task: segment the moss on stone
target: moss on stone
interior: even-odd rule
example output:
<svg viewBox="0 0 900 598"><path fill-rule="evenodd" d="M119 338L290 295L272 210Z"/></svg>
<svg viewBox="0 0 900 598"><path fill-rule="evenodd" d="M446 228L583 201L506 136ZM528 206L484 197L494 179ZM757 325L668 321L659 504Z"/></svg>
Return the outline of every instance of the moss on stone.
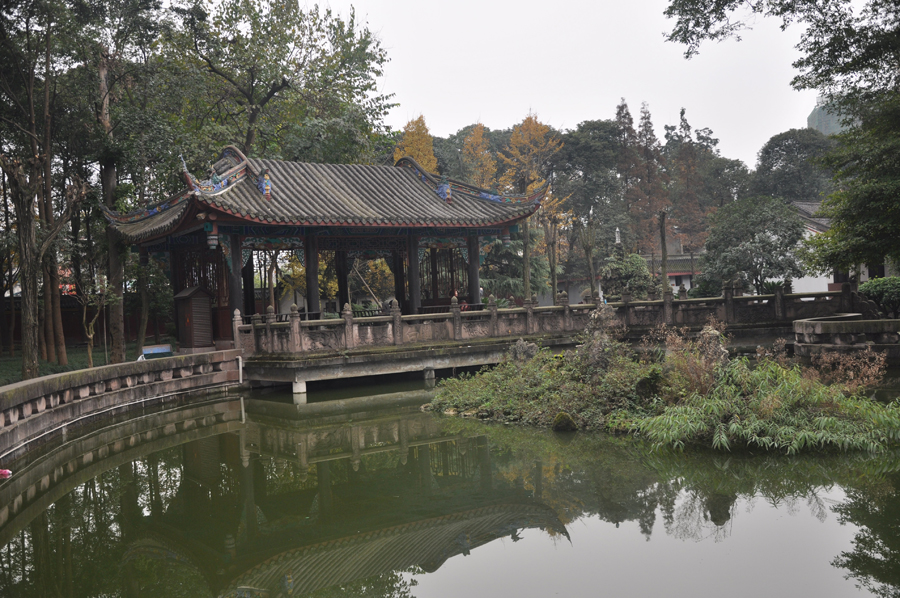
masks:
<svg viewBox="0 0 900 598"><path fill-rule="evenodd" d="M572 416L565 412L559 412L554 418L551 425L551 430L558 432L572 432L577 431L578 427Z"/></svg>

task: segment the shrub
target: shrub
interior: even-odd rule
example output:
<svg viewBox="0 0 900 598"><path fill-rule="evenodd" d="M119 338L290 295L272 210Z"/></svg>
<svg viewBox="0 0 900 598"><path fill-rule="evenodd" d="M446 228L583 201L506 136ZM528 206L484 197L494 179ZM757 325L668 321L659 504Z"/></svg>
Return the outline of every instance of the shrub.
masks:
<svg viewBox="0 0 900 598"><path fill-rule="evenodd" d="M722 283L721 279L708 277L705 273L701 273L694 278L692 282L693 287L687 291L690 298L697 298L718 297L722 296Z"/></svg>
<svg viewBox="0 0 900 598"><path fill-rule="evenodd" d="M887 314L895 318L900 316L900 277L888 277L884 278L878 278L867 281L859 286L859 291L869 299L877 303L882 310Z"/></svg>
<svg viewBox="0 0 900 598"><path fill-rule="evenodd" d="M881 405L864 397L855 396L845 397L840 386L828 386L804 376L800 368L785 369L773 361L763 361L754 368L744 358L730 362L724 370L721 380L706 397L694 392L681 404L668 408L663 414L638 420L633 425L633 430L657 444L681 448L687 443L710 444L714 449L727 450L739 446L784 451L791 455L808 449L864 450L871 452L881 452L900 438L900 404Z"/></svg>
<svg viewBox="0 0 900 598"><path fill-rule="evenodd" d="M644 259L636 254L630 254L624 257L614 256L605 259L600 271L602 289L607 299L614 298L619 299L625 290L630 290L635 299L646 298L655 281Z"/></svg>
<svg viewBox="0 0 900 598"><path fill-rule="evenodd" d="M437 409L475 410L479 418L550 427L561 413L568 414L578 429L595 429L636 434L657 444L682 447L688 444L707 444L718 450L746 447L795 453L810 449L882 451L900 440L900 401L885 406L861 395L862 390L879 380L884 370L884 356L872 352L826 355L817 359L814 368L804 368L788 359L783 346L758 352L758 364L751 368L746 358L730 360L724 347L723 326L713 321L694 339L686 331L661 327L639 352L616 338L617 323L606 310L596 310L577 350L559 356L542 349L531 357L523 343L495 368L481 371L477 375L442 381L433 405Z"/></svg>

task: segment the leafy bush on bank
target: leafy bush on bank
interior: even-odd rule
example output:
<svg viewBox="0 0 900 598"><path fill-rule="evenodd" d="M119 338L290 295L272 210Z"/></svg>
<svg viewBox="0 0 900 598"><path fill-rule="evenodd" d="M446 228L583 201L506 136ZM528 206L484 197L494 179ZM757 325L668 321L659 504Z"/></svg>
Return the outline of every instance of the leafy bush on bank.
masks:
<svg viewBox="0 0 900 598"><path fill-rule="evenodd" d="M698 338L688 338L682 331L662 329L637 350L615 338L610 314L597 310L578 350L555 356L546 350L526 351L521 343L501 365L477 374L443 381L433 402L434 410L490 420L549 427L557 413L568 412L580 429L630 433L648 439L655 444L679 448L689 444L707 445L720 450L744 448L782 451L791 454L809 450L863 450L877 453L900 440L900 403L881 404L864 396L862 382L869 384L884 373L884 358L867 354L819 359L822 372L789 362L781 352L763 353L753 368L746 358L730 360L722 344L721 330L709 325Z"/></svg>
<svg viewBox="0 0 900 598"><path fill-rule="evenodd" d="M884 277L870 280L860 285L859 290L865 297L877 303L886 314L893 317L900 317L900 277Z"/></svg>

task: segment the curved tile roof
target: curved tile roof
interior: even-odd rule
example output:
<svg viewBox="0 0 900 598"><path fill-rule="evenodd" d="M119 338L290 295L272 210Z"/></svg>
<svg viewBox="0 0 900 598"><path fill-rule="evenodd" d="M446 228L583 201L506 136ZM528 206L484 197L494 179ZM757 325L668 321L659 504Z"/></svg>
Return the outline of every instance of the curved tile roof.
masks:
<svg viewBox="0 0 900 598"><path fill-rule="evenodd" d="M186 171L187 190L150 209L126 214L107 212L111 225L126 240L136 242L167 234L176 229L190 203L203 204L255 223L307 226L379 227L484 227L504 225L528 216L538 208L546 187L528 196L515 197L503 196L456 181L440 179L426 172L412 159L404 158L394 166L314 164L273 160L248 159L235 148L227 147L215 168L216 173L208 181L199 181Z"/></svg>
<svg viewBox="0 0 900 598"><path fill-rule="evenodd" d="M220 596L233 596L243 589L250 588L277 593L285 574L291 574L295 595L305 595L320 589L418 565L430 571L435 570L449 558L471 550L519 529L530 528L552 529L558 533L567 535L565 528L552 508L539 504L498 504L348 536L311 545L288 549L250 567L233 578Z"/></svg>

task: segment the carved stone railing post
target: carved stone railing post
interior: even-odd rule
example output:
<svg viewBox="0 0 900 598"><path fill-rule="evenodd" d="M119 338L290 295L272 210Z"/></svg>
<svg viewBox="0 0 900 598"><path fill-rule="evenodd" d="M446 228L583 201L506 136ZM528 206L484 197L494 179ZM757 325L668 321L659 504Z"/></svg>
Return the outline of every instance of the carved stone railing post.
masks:
<svg viewBox="0 0 900 598"><path fill-rule="evenodd" d="M267 351L271 353L275 353L275 343L274 332L272 326L276 319L274 306L270 305L266 309L265 327L267 343Z"/></svg>
<svg viewBox="0 0 900 598"><path fill-rule="evenodd" d="M623 304L624 314L624 325L627 327L632 325L631 309L630 305L632 298L632 294L630 290L624 290L621 295L621 300Z"/></svg>
<svg viewBox="0 0 900 598"><path fill-rule="evenodd" d="M344 322L344 348L348 350L356 347L355 341L353 317L352 309L349 303L345 303L342 311L342 315Z"/></svg>
<svg viewBox="0 0 900 598"><path fill-rule="evenodd" d="M673 298L674 300L673 292L671 286L667 286L667 287L663 294L663 322L667 325L673 325L674 321Z"/></svg>
<svg viewBox="0 0 900 598"><path fill-rule="evenodd" d="M532 334L534 331L534 314L533 310L534 306L534 302L530 297L523 302L523 306L527 312L525 313L526 319L526 334Z"/></svg>
<svg viewBox="0 0 900 598"><path fill-rule="evenodd" d="M491 337L498 337L498 308L495 296L491 294L488 299L488 309L490 313L490 320L489 333Z"/></svg>
<svg viewBox="0 0 900 598"><path fill-rule="evenodd" d="M290 352L299 352L303 351L302 331L300 323L300 316L297 304L292 304L291 309L289 323L290 321Z"/></svg>
<svg viewBox="0 0 900 598"><path fill-rule="evenodd" d="M390 314L393 320L392 325L393 339L394 345L402 345L404 341L404 335L402 318L402 314L398 300L391 301Z"/></svg>
<svg viewBox="0 0 900 598"><path fill-rule="evenodd" d="M457 297L451 297L450 311L452 318L452 338L455 340L461 340L462 335L461 316L461 309Z"/></svg>
<svg viewBox="0 0 900 598"><path fill-rule="evenodd" d="M678 289L678 299L680 300L684 300L688 299L688 290L683 286L685 285L681 284Z"/></svg>
<svg viewBox="0 0 900 598"><path fill-rule="evenodd" d="M263 324L263 318L261 314L254 314L251 318L251 335L253 338L254 352L265 352L269 349L266 346L266 338L259 338L259 335L264 333Z"/></svg>
<svg viewBox="0 0 900 598"><path fill-rule="evenodd" d="M572 330L572 318L571 309L569 303L569 298L567 292L563 291L558 294L558 305L563 306L563 329L567 331Z"/></svg>
<svg viewBox="0 0 900 598"><path fill-rule="evenodd" d="M786 316L785 295L784 288L781 286L776 286L775 289L774 308L776 320L784 320Z"/></svg>
<svg viewBox="0 0 900 598"><path fill-rule="evenodd" d="M242 349L240 333L239 328L243 323L241 313L239 309L235 309L233 315L232 329L234 344L234 349Z"/></svg>
<svg viewBox="0 0 900 598"><path fill-rule="evenodd" d="M723 284L724 312L725 323L730 324L735 322L734 305L734 289L732 281L725 281Z"/></svg>

